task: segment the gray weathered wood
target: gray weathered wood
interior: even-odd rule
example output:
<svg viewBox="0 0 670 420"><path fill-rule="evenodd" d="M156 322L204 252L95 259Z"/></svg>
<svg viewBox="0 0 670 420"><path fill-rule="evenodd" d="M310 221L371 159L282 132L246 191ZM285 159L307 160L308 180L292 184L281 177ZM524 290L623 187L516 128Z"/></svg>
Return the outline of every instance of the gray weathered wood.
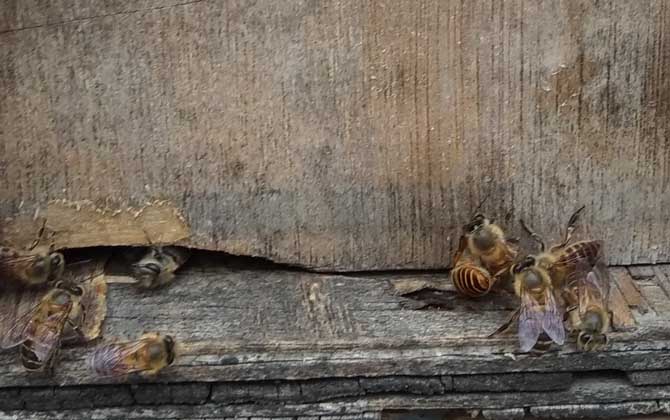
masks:
<svg viewBox="0 0 670 420"><path fill-rule="evenodd" d="M670 399L670 388L666 386L654 386L636 387L619 379L592 378L575 383L568 390L548 392L450 393L418 397L411 394L398 394L363 396L356 398L339 398L335 396L330 400L313 403L287 403L266 401L254 404L222 404L210 402L197 405L169 405L153 406L139 405L126 407L48 411L41 413L17 410L11 411L0 411L0 419L20 418L25 419L38 418L69 419L87 418L92 419L106 418L115 419L119 418L136 419L154 416L160 418L219 418L233 416L253 417L316 416L339 414L345 416L379 412L385 410L419 410L423 409L456 410L492 410L515 409L521 407L537 407L539 412L552 412L557 415L571 411L575 413L612 414L621 409L621 414L658 413L665 408L657 402Z"/></svg>
<svg viewBox="0 0 670 420"><path fill-rule="evenodd" d="M656 401L640 401L615 404L578 404L562 405L539 407L531 407L529 413L540 418L564 419L587 418L591 419L600 418L623 418L628 416L639 415L654 414L660 412L660 407Z"/></svg>
<svg viewBox="0 0 670 420"><path fill-rule="evenodd" d="M546 236L557 237L572 209L586 203L585 222L607 242L611 263L670 262L669 167L670 78L663 71L670 66L667 24L670 14L667 1L472 2L428 0L378 1L218 1L212 0L72 1L3 0L0 15L0 179L0 219L33 214L50 200L92 200L100 208L120 209L166 198L184 213L192 229L190 245L328 270L348 270L447 267L462 224L485 196L489 198L482 208L518 235L517 219L522 216ZM51 223L70 226L65 247L101 241L85 222L60 213ZM104 241L137 243L122 230Z"/></svg>
<svg viewBox="0 0 670 420"><path fill-rule="evenodd" d="M100 342L88 346L64 350L53 379L27 374L19 364L14 351L0 355L0 387L115 383L124 381L92 376L85 361L95 345L120 339L132 339L149 330L172 334L178 342L178 357L175 364L153 379L129 378L131 382L201 382L323 379L394 376L425 376L450 386L452 375L609 370L628 371L670 369L670 330L667 319L652 312L638 316L636 327L629 331L611 333L609 351L602 353L584 353L576 351L572 337L561 350L538 357L519 353L515 337L485 338L510 315L505 300L493 297L481 308L457 296L452 310L408 310L402 304L406 299L398 296L389 278L359 276L341 276L269 269L244 269L235 265L235 259L209 255L195 255L178 275L174 283L159 291L139 291L127 284L109 284L108 310ZM653 285L654 278L645 281Z"/></svg>
<svg viewBox="0 0 670 420"><path fill-rule="evenodd" d="M635 371L627 372L627 376L632 383L636 385L661 385L670 384L670 370L652 370L650 371Z"/></svg>

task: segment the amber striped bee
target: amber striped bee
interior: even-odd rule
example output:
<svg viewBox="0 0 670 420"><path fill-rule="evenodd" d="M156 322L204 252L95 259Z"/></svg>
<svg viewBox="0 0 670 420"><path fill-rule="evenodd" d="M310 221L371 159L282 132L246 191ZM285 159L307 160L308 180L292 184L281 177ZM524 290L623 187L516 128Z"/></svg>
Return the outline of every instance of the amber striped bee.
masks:
<svg viewBox="0 0 670 420"><path fill-rule="evenodd" d="M190 250L186 248L174 246L152 246L144 256L137 262L131 265L132 274L136 281L135 285L140 288L147 289L154 289L164 286L172 281L175 276L175 271L185 263L190 256Z"/></svg>
<svg viewBox="0 0 670 420"><path fill-rule="evenodd" d="M478 297L486 294L502 279L508 276L509 270L517 255L517 251L506 238L503 230L489 219L479 213L474 216L470 222L463 227L463 233L460 239L459 247L454 257L454 266L450 274L453 283L458 292L469 297Z"/></svg>
<svg viewBox="0 0 670 420"><path fill-rule="evenodd" d="M176 358L175 341L171 336L157 333L145 333L137 341L113 343L103 346L95 350L89 360L90 367L97 375L105 377L123 377L133 373L145 375L154 375L164 368L172 364Z"/></svg>
<svg viewBox="0 0 670 420"><path fill-rule="evenodd" d="M81 310L79 299L83 293L83 289L79 286L70 286L60 281L56 286L45 295L35 307L18 319L2 338L0 345L3 349L13 348L20 345L20 354L23 366L30 371L52 373L66 325L70 326L73 332L78 332L78 326L72 323L71 315L79 316Z"/></svg>

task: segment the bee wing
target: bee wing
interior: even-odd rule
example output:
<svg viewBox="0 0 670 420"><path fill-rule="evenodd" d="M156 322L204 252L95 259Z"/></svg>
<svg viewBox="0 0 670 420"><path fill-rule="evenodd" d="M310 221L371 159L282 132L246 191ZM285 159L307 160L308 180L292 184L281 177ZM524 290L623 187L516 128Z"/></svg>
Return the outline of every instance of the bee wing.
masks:
<svg viewBox="0 0 670 420"><path fill-rule="evenodd" d="M31 309L16 319L8 331L0 337L0 348L5 349L12 348L22 343L26 340L27 331L35 314L40 308L40 302Z"/></svg>
<svg viewBox="0 0 670 420"><path fill-rule="evenodd" d="M55 328L30 328L35 325L29 322L29 327L26 331L25 338L32 341L31 349L39 361L44 362L50 359L55 350L59 347L64 326L70 310L65 310L51 315L45 325L51 325Z"/></svg>
<svg viewBox="0 0 670 420"><path fill-rule="evenodd" d="M23 273L29 270L35 262L40 256L36 254L21 255L11 254L0 254L0 279L7 278L13 279L17 277L17 273Z"/></svg>
<svg viewBox="0 0 670 420"><path fill-rule="evenodd" d="M131 373L145 371L138 364L129 362L135 359L134 355L146 345L143 339L135 342L112 344L100 347L94 352L89 360L89 364L93 370L103 377L115 377L124 376Z"/></svg>
<svg viewBox="0 0 670 420"><path fill-rule="evenodd" d="M465 235L461 235L460 239L459 240L459 246L452 259L452 267L455 267L458 263L463 253L467 247L467 239Z"/></svg>
<svg viewBox="0 0 670 420"><path fill-rule="evenodd" d="M568 277L568 285L577 291L579 307L580 313L584 313L592 302L596 302L606 306L608 302L611 284L611 277L600 247L597 256L587 259L575 259L570 273Z"/></svg>
<svg viewBox="0 0 670 420"><path fill-rule="evenodd" d="M552 290L550 289L546 289L544 299L545 297L545 302L542 320L542 328L549 337L557 344L562 345L565 340L565 329L563 323L563 316L562 309L557 303Z"/></svg>
<svg viewBox="0 0 670 420"><path fill-rule="evenodd" d="M543 317L543 312L542 308L536 300L528 293L523 293L521 300L521 305L519 315L519 325L518 334L521 351L526 352L530 351L536 343L543 329L542 321Z"/></svg>

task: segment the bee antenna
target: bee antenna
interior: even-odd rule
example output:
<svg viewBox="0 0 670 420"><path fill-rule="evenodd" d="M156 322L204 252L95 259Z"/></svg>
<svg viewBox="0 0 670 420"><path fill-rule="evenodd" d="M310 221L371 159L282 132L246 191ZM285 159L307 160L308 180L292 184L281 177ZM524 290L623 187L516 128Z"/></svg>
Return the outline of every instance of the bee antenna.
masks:
<svg viewBox="0 0 670 420"><path fill-rule="evenodd" d="M480 202L476 208L475 207L474 213L477 213L485 203L488 200L489 196L490 195L486 195Z"/></svg>
<svg viewBox="0 0 670 420"><path fill-rule="evenodd" d="M575 211L571 216L569 220L568 225L570 227L574 226L576 224L581 213L585 208L587 206L583 205Z"/></svg>
<svg viewBox="0 0 670 420"><path fill-rule="evenodd" d="M84 259L86 260L74 261L76 262L67 263L66 266L69 267L84 264L88 263L94 260L90 259Z"/></svg>
<svg viewBox="0 0 670 420"><path fill-rule="evenodd" d="M520 223L522 227L532 238L534 240L540 245L540 248L541 252L544 252L546 247L544 242L540 236L531 229L528 226L523 219L519 219Z"/></svg>

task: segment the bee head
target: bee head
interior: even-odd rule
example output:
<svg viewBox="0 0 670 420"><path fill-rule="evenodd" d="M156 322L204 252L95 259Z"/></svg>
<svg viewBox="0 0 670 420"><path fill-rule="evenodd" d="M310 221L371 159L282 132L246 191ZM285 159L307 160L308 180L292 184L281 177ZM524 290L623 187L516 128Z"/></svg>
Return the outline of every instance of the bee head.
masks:
<svg viewBox="0 0 670 420"><path fill-rule="evenodd" d="M65 266L65 260L63 254L54 252L49 255L50 270L49 279L51 281L58 279L62 274L64 270Z"/></svg>
<svg viewBox="0 0 670 420"><path fill-rule="evenodd" d="M534 266L536 261L534 256L527 256L521 261L517 263L512 266L512 270L513 274L518 274L530 267Z"/></svg>
<svg viewBox="0 0 670 420"><path fill-rule="evenodd" d="M164 343L167 354L167 361L168 365L171 365L174 361L176 356L175 351L175 344L174 340L171 336L167 335L164 338Z"/></svg>
<svg viewBox="0 0 670 420"><path fill-rule="evenodd" d="M464 231L467 233L473 233L480 229L484 226L490 222L482 213L476 213L473 217L469 223L464 226Z"/></svg>
<svg viewBox="0 0 670 420"><path fill-rule="evenodd" d="M601 333L597 332L593 333L585 331L581 331L578 335L577 342L577 346L580 350L585 351L596 351L601 349L605 347L608 342L608 338L606 334Z"/></svg>

